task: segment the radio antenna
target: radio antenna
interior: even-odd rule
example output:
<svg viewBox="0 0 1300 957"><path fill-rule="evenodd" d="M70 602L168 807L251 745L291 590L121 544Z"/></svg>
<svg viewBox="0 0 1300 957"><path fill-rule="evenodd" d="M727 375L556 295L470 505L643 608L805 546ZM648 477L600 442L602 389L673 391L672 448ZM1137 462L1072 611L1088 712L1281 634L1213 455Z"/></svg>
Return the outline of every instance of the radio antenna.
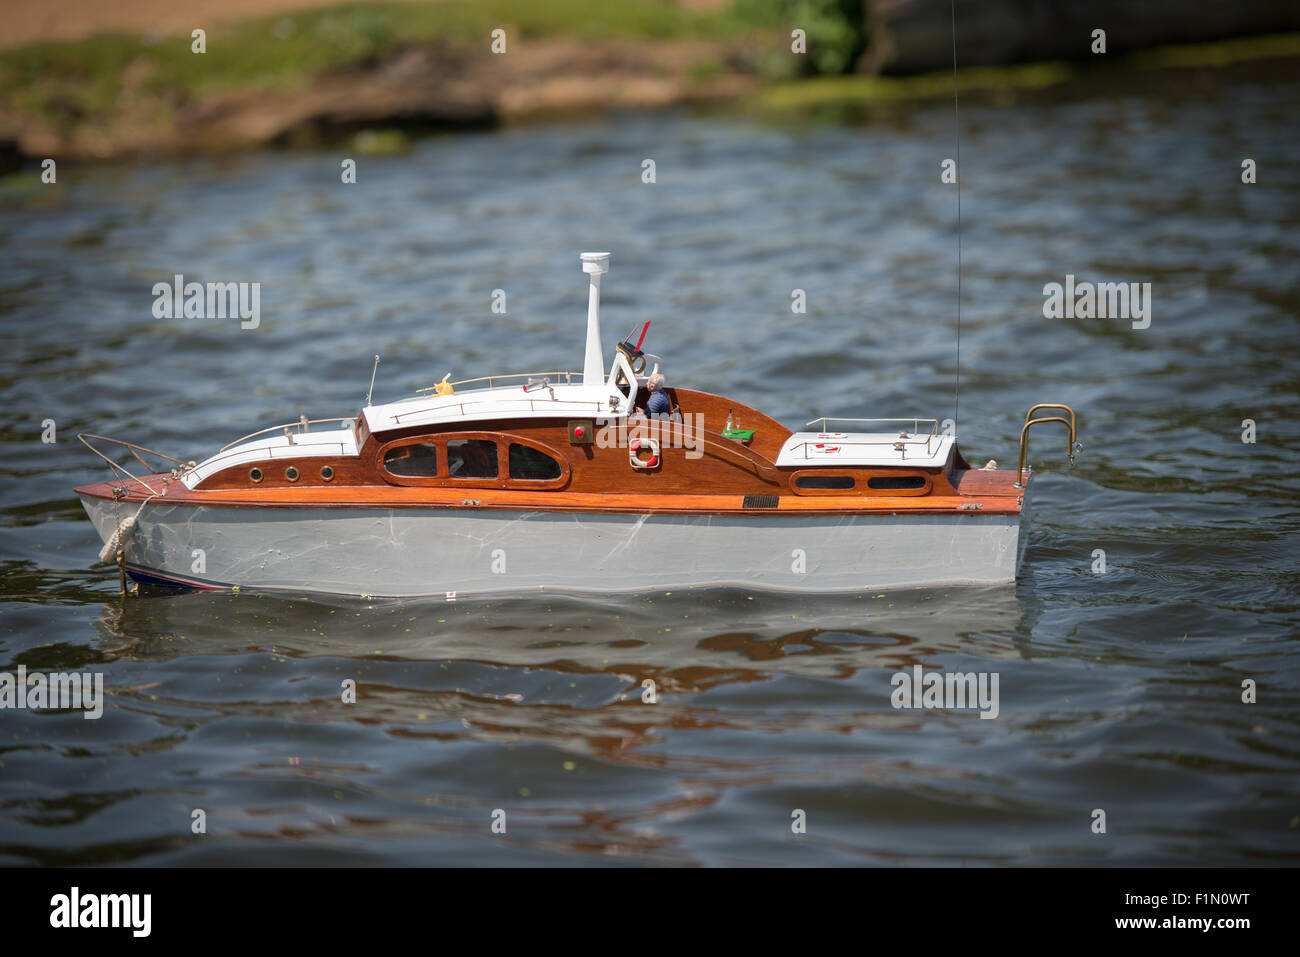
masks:
<svg viewBox="0 0 1300 957"><path fill-rule="evenodd" d="M950 0L954 89L954 128L956 144L956 235L957 257L957 296L956 309L957 323L956 346L956 372L954 392L954 436L958 417L960 374L960 356L962 277L961 212L961 181L963 174L960 155L960 129L957 54L957 41L955 17L955 0Z"/></svg>
<svg viewBox="0 0 1300 957"><path fill-rule="evenodd" d="M380 356L375 354L374 361L374 365L372 369L372 377L366 398L366 407L370 407L375 379L378 365L380 361Z"/></svg>

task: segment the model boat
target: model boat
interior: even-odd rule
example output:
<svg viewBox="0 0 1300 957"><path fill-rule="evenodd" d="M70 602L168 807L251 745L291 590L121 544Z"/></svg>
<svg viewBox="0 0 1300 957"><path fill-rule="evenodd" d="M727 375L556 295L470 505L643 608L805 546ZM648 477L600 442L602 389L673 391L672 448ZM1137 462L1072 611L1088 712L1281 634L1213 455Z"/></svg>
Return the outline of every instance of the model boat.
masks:
<svg viewBox="0 0 1300 957"><path fill-rule="evenodd" d="M737 400L662 382L664 360L644 350L647 325L617 346L607 366L600 333L600 279L609 269L607 252L581 256L590 284L583 371L519 373L435 384L399 401L366 405L354 418L297 421L245 436L202 461L182 461L121 440L83 434L82 439L115 470L112 480L75 489L105 545L101 555L139 583L381 597L464 596L525 592L626 593L675 588L725 586L813 593L853 592L898 587L1011 582L1018 574L1025 553L1030 473L1024 461L1029 426L1050 421L1067 425L1069 456L1077 449L1074 412L1060 404L1034 406L1022 427L1018 469L972 468L936 419L818 419L797 432ZM105 441L154 470L138 476L102 452Z"/></svg>

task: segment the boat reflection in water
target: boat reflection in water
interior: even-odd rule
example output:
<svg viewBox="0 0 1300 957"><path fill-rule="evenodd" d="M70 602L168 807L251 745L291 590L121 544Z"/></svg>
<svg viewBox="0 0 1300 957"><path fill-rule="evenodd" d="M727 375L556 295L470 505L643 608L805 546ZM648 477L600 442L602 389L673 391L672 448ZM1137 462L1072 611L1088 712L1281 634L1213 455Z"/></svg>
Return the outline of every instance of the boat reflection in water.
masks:
<svg viewBox="0 0 1300 957"><path fill-rule="evenodd" d="M195 592L104 605L96 651L132 661L140 685L111 694L109 702L166 729L172 755L153 759L191 767L185 737L208 749L215 735L229 760L185 784L220 796L243 838L291 840L290 860L307 837L329 845L345 836L386 863L459 862L482 852L486 814L509 808L512 852L614 854L649 863L733 863L767 859L761 851L708 853L708 843L683 838L679 828L701 826L727 802L794 787L811 814L848 814L852 829L889 827L872 807L918 787L938 801L985 800L985 770L933 759L947 747L966 753L973 735L996 737L1004 721L979 721L978 715L896 710L890 704L891 676L914 667L1003 673L1003 720L1016 685L1037 668L1022 637L1033 630L1012 585L826 598L712 590L605 599L578 598L387 602ZM824 861L886 860L894 837L869 838L824 847ZM211 841L178 854L187 863L220 863L219 844ZM356 681L356 703L341 702L346 680ZM986 847L965 854L970 859L1003 853Z"/></svg>
<svg viewBox="0 0 1300 957"><path fill-rule="evenodd" d="M645 680L653 681L661 704L690 702L684 696L785 677L861 683L864 673L881 675L918 664L931 668L937 661L1013 659L1025 655L1023 612L1012 585L944 591L920 590L858 597L778 596L727 590L664 593L638 598L579 598L369 602L183 592L148 600L107 604L98 625L100 653L116 658L163 662L198 656L273 654L311 670L328 661L344 663L359 682L371 671L385 680L361 694L356 710L338 712L341 720L408 703L423 708L435 697L459 713L493 715L494 722L535 707L598 713L606 706L642 702ZM623 721L638 709L616 709ZM451 675L437 665L456 665ZM648 726L662 719L646 715ZM332 692L319 703L332 704Z"/></svg>

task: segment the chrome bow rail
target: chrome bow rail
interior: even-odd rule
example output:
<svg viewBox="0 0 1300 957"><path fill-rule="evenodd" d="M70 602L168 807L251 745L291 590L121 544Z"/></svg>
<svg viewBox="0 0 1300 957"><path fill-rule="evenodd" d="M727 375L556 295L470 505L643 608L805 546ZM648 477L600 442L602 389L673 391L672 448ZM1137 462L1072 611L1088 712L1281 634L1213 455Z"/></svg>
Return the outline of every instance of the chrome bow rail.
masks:
<svg viewBox="0 0 1300 957"><path fill-rule="evenodd" d="M153 495L160 495L163 491L155 489L125 467L115 462L92 444L91 440L109 443L127 449L138 462L153 474L153 467L143 458L141 453L174 463L175 467L169 470L174 478L178 478L187 470L196 466L194 461L183 461L160 452L122 440L89 433L81 433L77 436L83 444L106 463L115 474L121 474L125 480L133 481Z"/></svg>

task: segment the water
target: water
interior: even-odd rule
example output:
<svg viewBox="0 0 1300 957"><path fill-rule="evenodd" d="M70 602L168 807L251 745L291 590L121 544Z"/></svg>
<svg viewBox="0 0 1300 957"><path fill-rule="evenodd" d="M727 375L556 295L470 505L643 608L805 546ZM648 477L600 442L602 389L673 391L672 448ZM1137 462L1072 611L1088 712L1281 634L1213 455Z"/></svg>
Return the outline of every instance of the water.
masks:
<svg viewBox="0 0 1300 957"><path fill-rule="evenodd" d="M403 604L198 594L118 600L116 569L95 564L99 544L70 488L107 475L74 438L89 429L195 459L263 424L355 413L381 352L376 401L395 398L443 377L580 366L586 302L578 251L613 251L603 299L607 344L647 318L672 383L730 394L795 426L820 415L950 417L955 370L953 192L938 176L953 147L950 109L940 104L809 119L670 113L426 140L405 157L360 158L357 186L339 184L341 151L59 170L59 185L6 191L0 216L0 319L3 323L0 670L102 670L110 693L101 721L61 712L0 711L0 863L36 863L1293 864L1300 860L1300 671L1297 667L1297 342L1300 200L1294 108L1300 88L1237 71L963 103L964 294L959 436L968 458L1013 464L1023 412L1036 401L1067 401L1080 412L1084 453L1070 470L1058 433L1034 437L1035 513L1023 577L1013 587L879 593L830 599L691 590L621 598ZM1000 674L1000 716L890 708L891 675L912 666ZM153 319L151 286L180 272L189 280L262 282L262 324ZM1042 287L1069 274L1091 280L1153 283L1151 328L1112 319L1045 320ZM1242 158L1257 160L1259 184L1239 183ZM808 315L791 315L792 289L807 291ZM341 682L357 681L359 702L340 704ZM507 291L507 315L490 313L493 289ZM1241 703L1243 679L1258 682L1258 704ZM190 833L195 808L206 810L207 835ZM641 183L642 159L655 159L657 183ZM43 419L56 421L57 443L40 443ZM1106 810L1107 834L1091 832L1095 808ZM494 810L506 811L506 835L491 833ZM806 812L807 834L791 833L795 809ZM1241 442L1245 418L1257 422L1257 442ZM641 701L644 680L655 681L659 703Z"/></svg>

